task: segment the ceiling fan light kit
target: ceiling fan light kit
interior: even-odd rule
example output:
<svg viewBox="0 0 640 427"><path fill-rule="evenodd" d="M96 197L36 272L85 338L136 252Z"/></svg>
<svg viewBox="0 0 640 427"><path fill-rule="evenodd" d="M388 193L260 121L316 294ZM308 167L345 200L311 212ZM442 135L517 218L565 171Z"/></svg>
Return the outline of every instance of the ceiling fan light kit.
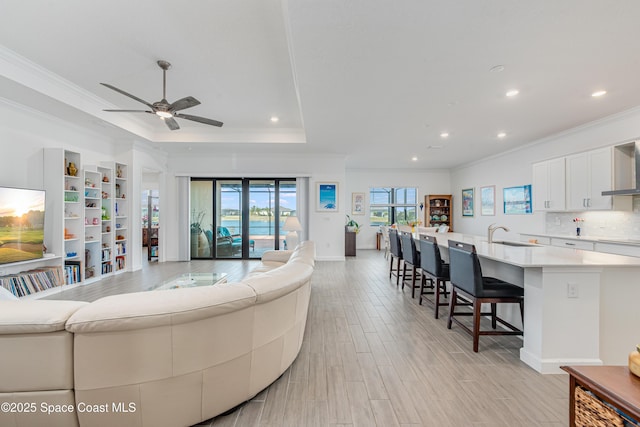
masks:
<svg viewBox="0 0 640 427"><path fill-rule="evenodd" d="M152 110L129 110L107 109L103 111L112 112L125 112L129 113L133 112L137 112L152 114L159 116L164 122L170 130L178 130L180 127L174 118L183 119L214 126L220 127L224 124L219 121L198 116L178 113L179 111L199 105L200 101L191 96L184 97L170 104L166 99L166 71L172 66L168 61L160 60L156 62L163 71L163 96L161 100L152 104L125 91L109 84L105 83L99 83L106 87L148 106Z"/></svg>

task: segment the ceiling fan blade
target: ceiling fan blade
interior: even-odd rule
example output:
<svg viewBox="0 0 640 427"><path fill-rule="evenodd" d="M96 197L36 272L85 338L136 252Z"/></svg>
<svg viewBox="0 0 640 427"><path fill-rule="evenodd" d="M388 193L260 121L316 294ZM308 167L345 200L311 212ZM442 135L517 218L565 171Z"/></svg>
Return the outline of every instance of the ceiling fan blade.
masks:
<svg viewBox="0 0 640 427"><path fill-rule="evenodd" d="M180 129L180 127L176 121L171 117L167 117L169 118L162 118L162 119L170 130L176 130Z"/></svg>
<svg viewBox="0 0 640 427"><path fill-rule="evenodd" d="M154 109L153 105L148 102L143 100L116 87L106 83L99 83L102 85L124 95L133 99L148 106L149 107L153 110Z"/></svg>
<svg viewBox="0 0 640 427"><path fill-rule="evenodd" d="M102 111L113 112L136 112L145 113L156 114L152 111L146 110L129 110L111 109L105 109Z"/></svg>
<svg viewBox="0 0 640 427"><path fill-rule="evenodd" d="M169 109L172 111L177 111L185 109L196 106L200 104L200 101L191 96L187 96L189 97L186 97L176 101L169 105Z"/></svg>
<svg viewBox="0 0 640 427"><path fill-rule="evenodd" d="M176 113L174 116L175 117L189 120L205 124L221 127L224 126L222 122L211 119L190 115Z"/></svg>

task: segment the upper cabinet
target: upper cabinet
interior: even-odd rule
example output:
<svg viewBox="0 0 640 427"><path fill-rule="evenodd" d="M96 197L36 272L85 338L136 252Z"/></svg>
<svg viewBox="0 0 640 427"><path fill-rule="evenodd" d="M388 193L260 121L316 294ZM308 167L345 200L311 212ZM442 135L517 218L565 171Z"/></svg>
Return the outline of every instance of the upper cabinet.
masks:
<svg viewBox="0 0 640 427"><path fill-rule="evenodd" d="M564 211L566 207L565 202L566 193L565 190L565 158L559 158L533 164L533 208L537 211Z"/></svg>
<svg viewBox="0 0 640 427"><path fill-rule="evenodd" d="M611 196L601 196L602 191L612 190L612 166L611 147L602 149L594 150L566 157L567 208L570 210L607 210L612 209L613 205Z"/></svg>
<svg viewBox="0 0 640 427"><path fill-rule="evenodd" d="M567 209L573 211L596 210L632 210L632 198L623 196L603 196L601 192L613 190L613 184L612 147L594 150L566 157Z"/></svg>
<svg viewBox="0 0 640 427"><path fill-rule="evenodd" d="M613 160L612 147L607 147L555 159L549 160L533 164L532 174L534 211L575 211L598 210L632 210L632 198L623 196L603 196L602 191L609 191L613 189Z"/></svg>

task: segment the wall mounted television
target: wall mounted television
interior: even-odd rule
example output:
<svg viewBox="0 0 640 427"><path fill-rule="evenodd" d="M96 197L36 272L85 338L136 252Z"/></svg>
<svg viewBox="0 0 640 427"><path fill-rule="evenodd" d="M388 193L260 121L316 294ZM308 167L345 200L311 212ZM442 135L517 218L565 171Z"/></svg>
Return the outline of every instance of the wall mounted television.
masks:
<svg viewBox="0 0 640 427"><path fill-rule="evenodd" d="M43 253L45 210L45 190L40 190L4 187L0 187L0 264L4 264L43 258Z"/></svg>

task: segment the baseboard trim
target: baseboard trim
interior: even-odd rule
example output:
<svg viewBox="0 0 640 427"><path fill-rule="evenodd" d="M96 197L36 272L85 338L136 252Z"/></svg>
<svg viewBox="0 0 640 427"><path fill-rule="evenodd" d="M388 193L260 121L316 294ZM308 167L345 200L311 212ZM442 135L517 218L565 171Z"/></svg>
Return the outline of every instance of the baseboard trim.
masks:
<svg viewBox="0 0 640 427"><path fill-rule="evenodd" d="M603 365L603 361L600 359L574 358L552 358L542 359L522 348L520 350L520 359L529 366L538 372L545 374L554 374L565 373L560 368L560 366L573 365Z"/></svg>

